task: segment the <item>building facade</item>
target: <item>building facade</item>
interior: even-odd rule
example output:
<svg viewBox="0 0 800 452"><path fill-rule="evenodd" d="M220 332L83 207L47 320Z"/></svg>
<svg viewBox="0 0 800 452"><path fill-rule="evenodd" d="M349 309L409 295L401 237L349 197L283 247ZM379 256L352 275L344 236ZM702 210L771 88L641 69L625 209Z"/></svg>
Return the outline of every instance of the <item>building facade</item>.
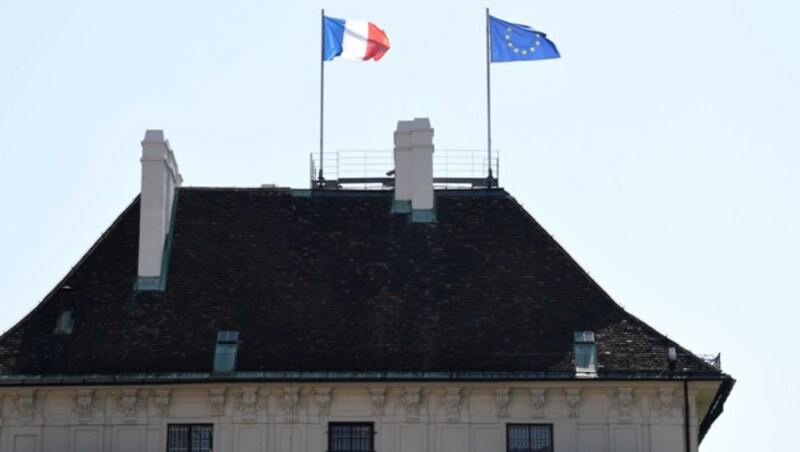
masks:
<svg viewBox="0 0 800 452"><path fill-rule="evenodd" d="M541 450L578 451L681 451L685 448L683 387L680 382L575 383L567 382L500 382L312 383L254 383L46 387L42 388L3 390L4 412L0 449L11 451L114 451L137 452L170 450L259 451L299 451L374 450L391 452L430 451L454 452L468 451ZM696 438L699 426L697 413L706 412L718 388L714 382L695 383L688 393L690 438ZM365 442L337 449L333 429L366 426L368 435ZM206 429L206 443L190 448L192 427ZM697 439L691 439L691 450L697 450Z"/></svg>
<svg viewBox="0 0 800 452"><path fill-rule="evenodd" d="M312 189L183 187L175 156L161 131L148 131L142 144L142 191L43 303L0 338L0 452L100 451L171 452L281 451L486 452L662 452L695 451L721 410L735 380L663 335L617 305L510 195L500 188L433 190L433 130L424 118L397 124L392 189L372 191L346 190L329 182Z"/></svg>

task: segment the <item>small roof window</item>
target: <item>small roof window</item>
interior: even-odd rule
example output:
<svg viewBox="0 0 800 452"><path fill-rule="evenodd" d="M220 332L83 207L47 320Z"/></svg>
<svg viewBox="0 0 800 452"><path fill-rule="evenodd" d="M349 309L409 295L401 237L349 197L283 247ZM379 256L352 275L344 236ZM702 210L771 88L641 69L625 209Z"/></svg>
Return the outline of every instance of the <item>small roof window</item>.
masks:
<svg viewBox="0 0 800 452"><path fill-rule="evenodd" d="M590 331L580 331L574 333L574 348L575 358L576 376L581 377L592 378L597 376L597 351L594 332Z"/></svg>
<svg viewBox="0 0 800 452"><path fill-rule="evenodd" d="M222 330L218 331L213 366L213 372L218 373L229 373L235 371L236 361L238 351L239 337L239 332L232 330Z"/></svg>
<svg viewBox="0 0 800 452"><path fill-rule="evenodd" d="M56 325L54 331L55 334L63 334L68 335L72 333L74 326L74 321L73 312L71 308L61 311L56 321Z"/></svg>

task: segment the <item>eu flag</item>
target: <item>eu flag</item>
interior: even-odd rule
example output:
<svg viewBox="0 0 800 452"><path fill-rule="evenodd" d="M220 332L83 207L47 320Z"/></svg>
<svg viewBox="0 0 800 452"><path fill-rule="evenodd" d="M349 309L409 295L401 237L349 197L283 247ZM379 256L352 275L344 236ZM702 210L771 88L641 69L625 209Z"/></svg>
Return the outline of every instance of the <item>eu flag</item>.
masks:
<svg viewBox="0 0 800 452"><path fill-rule="evenodd" d="M560 58L560 55L554 43L547 38L545 33L537 31L526 25L510 23L489 15L491 40L491 62L508 62Z"/></svg>

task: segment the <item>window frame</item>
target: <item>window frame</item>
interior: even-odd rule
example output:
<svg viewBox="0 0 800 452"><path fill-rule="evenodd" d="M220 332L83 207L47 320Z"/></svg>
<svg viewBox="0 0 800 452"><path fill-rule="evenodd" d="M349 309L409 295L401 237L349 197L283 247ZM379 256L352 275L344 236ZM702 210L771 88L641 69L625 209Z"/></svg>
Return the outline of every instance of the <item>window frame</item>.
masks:
<svg viewBox="0 0 800 452"><path fill-rule="evenodd" d="M171 447L178 447L178 445L170 445L171 435L170 435L172 428L188 428L186 441L187 447L186 452L199 452L193 449L192 441L194 430L207 429L210 433L208 451L213 451L214 447L214 423L168 423L167 428L166 451L168 452L172 451Z"/></svg>
<svg viewBox="0 0 800 452"><path fill-rule="evenodd" d="M375 452L375 436L376 434L374 422L340 422L328 422L327 429L327 452ZM370 433L368 438L369 442L368 449L358 448L353 448L352 440L348 448L334 448L334 441L335 439L333 433L334 427L347 427L351 428L362 427L369 427L369 431ZM349 431L350 440L353 439L352 430Z"/></svg>
<svg viewBox="0 0 800 452"><path fill-rule="evenodd" d="M574 355L576 375L587 377L596 376L598 368L598 362L596 338L594 331L576 331L574 334Z"/></svg>
<svg viewBox="0 0 800 452"><path fill-rule="evenodd" d="M532 452L536 451L535 437L533 433L535 429L546 429L548 434L549 444L548 443L549 451L547 452L555 452L554 439L554 429L552 423L506 423L506 452L511 452L511 437L510 432L512 428L525 428L527 435L527 443L525 452ZM513 449L516 451L520 449Z"/></svg>

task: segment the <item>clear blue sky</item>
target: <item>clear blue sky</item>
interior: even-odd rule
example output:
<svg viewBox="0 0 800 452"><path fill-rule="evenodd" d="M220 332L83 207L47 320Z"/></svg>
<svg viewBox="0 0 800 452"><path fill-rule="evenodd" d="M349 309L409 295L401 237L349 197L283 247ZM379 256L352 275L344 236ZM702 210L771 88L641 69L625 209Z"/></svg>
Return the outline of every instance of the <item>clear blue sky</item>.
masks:
<svg viewBox="0 0 800 452"><path fill-rule="evenodd" d="M653 2L614 0L455 2L405 1L268 2L138 1L134 2L6 0L0 3L0 209L0 333L15 324L59 281L139 191L139 144L146 128L165 128L188 186L308 185L308 155L318 149L319 57L319 10L324 6L331 16L373 21L386 30L393 47L380 63L335 61L326 65L327 149L390 149L396 120L430 116L438 148L479 149L485 147L485 7L506 20L528 24L547 32L563 53L560 60L493 66L494 146L502 151L501 182L622 306L696 353L723 353L723 369L739 380L722 414L701 448L704 452L785 450L796 428L800 366L793 340L798 314L800 156L800 61L797 2L725 0Z"/></svg>

